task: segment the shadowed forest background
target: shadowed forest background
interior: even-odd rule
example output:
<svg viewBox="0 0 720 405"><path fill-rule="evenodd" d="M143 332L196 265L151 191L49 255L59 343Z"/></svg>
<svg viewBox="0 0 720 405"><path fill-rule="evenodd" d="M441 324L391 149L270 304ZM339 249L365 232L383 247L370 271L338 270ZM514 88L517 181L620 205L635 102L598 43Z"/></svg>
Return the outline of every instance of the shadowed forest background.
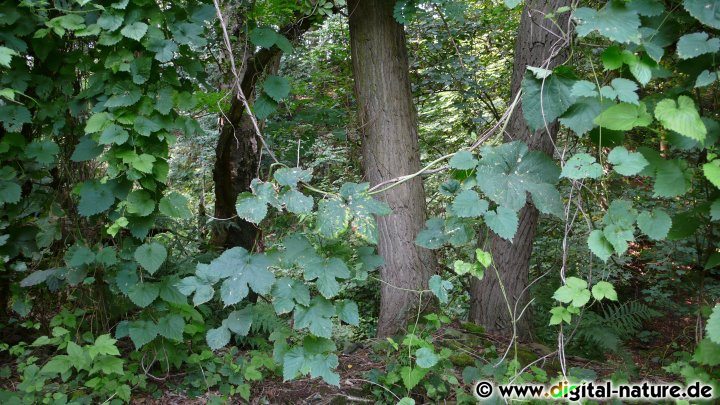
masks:
<svg viewBox="0 0 720 405"><path fill-rule="evenodd" d="M720 2L713 0L518 1L408 0L3 0L0 7L0 400L6 404L173 403L474 403L473 382L546 383L606 380L712 384L720 394L720 174L718 97L720 54Z"/></svg>

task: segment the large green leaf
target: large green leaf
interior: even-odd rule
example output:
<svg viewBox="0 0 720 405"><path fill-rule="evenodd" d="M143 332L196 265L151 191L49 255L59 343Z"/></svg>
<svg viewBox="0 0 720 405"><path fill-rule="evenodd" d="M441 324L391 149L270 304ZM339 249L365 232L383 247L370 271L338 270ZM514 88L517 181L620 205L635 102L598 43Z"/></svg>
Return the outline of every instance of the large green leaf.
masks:
<svg viewBox="0 0 720 405"><path fill-rule="evenodd" d="M80 193L80 201L78 207L78 212L80 215L88 217L105 211L111 207L115 200L112 190L109 184L103 184L97 181L87 181L81 186Z"/></svg>
<svg viewBox="0 0 720 405"><path fill-rule="evenodd" d="M288 80L284 77L272 75L269 75L263 83L263 91L275 101L280 102L288 96L290 92L290 84Z"/></svg>
<svg viewBox="0 0 720 405"><path fill-rule="evenodd" d="M485 222L492 231L504 239L511 241L514 237L517 230L519 220L517 212L504 206L498 206L495 211L487 211L484 216Z"/></svg>
<svg viewBox="0 0 720 405"><path fill-rule="evenodd" d="M720 51L720 39L716 38L709 38L708 34L704 32L693 33L684 35L677 41L677 53L680 59L688 59L709 53L715 53Z"/></svg>
<svg viewBox="0 0 720 405"><path fill-rule="evenodd" d="M162 244L155 242L147 243L142 245L135 250L134 257L135 259L148 273L153 274L157 271L167 258L167 252L165 248Z"/></svg>
<svg viewBox="0 0 720 405"><path fill-rule="evenodd" d="M476 178L478 185L485 195L499 205L518 212L526 203L528 191L532 195L535 206L542 212L561 216L561 209L562 205L559 193L553 190L559 179L560 170L550 157L538 151L529 151L527 146L521 142L511 142L495 147L486 147L482 149L482 158L479 163Z"/></svg>
<svg viewBox="0 0 720 405"><path fill-rule="evenodd" d="M340 285L337 279L346 279L350 278L350 271L342 260L338 258L331 258L319 263L309 265L305 267L304 276L305 280L310 281L315 280L319 292L326 298L331 298L338 294L340 290Z"/></svg>
<svg viewBox="0 0 720 405"><path fill-rule="evenodd" d="M133 342L137 350L157 337L158 333L157 325L151 321L140 320L130 322L128 331L130 338Z"/></svg>
<svg viewBox="0 0 720 405"><path fill-rule="evenodd" d="M638 126L648 126L652 121L652 117L647 111L646 105L643 102L638 105L627 103L620 103L606 109L598 116L594 119L594 123L604 128L611 130L626 131Z"/></svg>
<svg viewBox="0 0 720 405"><path fill-rule="evenodd" d="M235 207L239 217L253 223L257 224L265 218L267 214L267 202L261 198L248 192L243 192L238 195Z"/></svg>
<svg viewBox="0 0 720 405"><path fill-rule="evenodd" d="M246 297L250 289L259 294L263 295L269 293L275 281L275 276L268 269L271 263L269 259L263 254L248 255L240 256L233 262L223 262L232 265L228 278L222 283L220 296L226 306L236 304ZM216 268L216 264L211 263L207 270L212 272ZM237 247L230 250L240 251L244 251L243 248Z"/></svg>
<svg viewBox="0 0 720 405"><path fill-rule="evenodd" d="M168 216L173 218L188 219L192 217L192 214L188 207L188 201L185 196L176 192L171 192L163 197L160 201L158 207L160 212Z"/></svg>
<svg viewBox="0 0 720 405"><path fill-rule="evenodd" d="M306 284L300 281L284 277L276 281L271 293L275 310L279 315L291 312L295 308L296 303L301 305L308 306L310 305L310 292Z"/></svg>
<svg viewBox="0 0 720 405"><path fill-rule="evenodd" d="M596 161L594 157L586 153L579 153L574 155L569 159L567 161L561 172L561 177L564 177L576 180L587 178L598 179L603 173L603 169Z"/></svg>
<svg viewBox="0 0 720 405"><path fill-rule="evenodd" d="M428 286L431 292L438 298L439 302L443 304L448 302L449 298L448 291L454 287L450 281L442 279L439 275L434 275L429 279Z"/></svg>
<svg viewBox="0 0 720 405"><path fill-rule="evenodd" d="M630 176L638 174L649 164L642 154L637 152L629 152L626 148L619 146L613 149L608 155L608 162L614 165L613 168L616 172L624 176Z"/></svg>
<svg viewBox="0 0 720 405"><path fill-rule="evenodd" d="M335 315L335 308L331 302L321 297L314 297L309 307L298 305L295 310L294 315L294 327L297 329L308 328L313 335L320 337L332 338L332 322L331 318Z"/></svg>
<svg viewBox="0 0 720 405"><path fill-rule="evenodd" d="M716 0L684 0L683 3L685 9L694 17L704 24L713 28L720 29L720 1Z"/></svg>
<svg viewBox="0 0 720 405"><path fill-rule="evenodd" d="M150 193L145 190L135 190L128 194L127 201L127 210L129 213L136 214L140 216L147 216L153 213L155 209L155 202Z"/></svg>
<svg viewBox="0 0 720 405"><path fill-rule="evenodd" d="M683 95L678 97L677 102L672 99L665 99L657 103L655 110L655 115L659 122L666 128L688 137L696 140L700 142L704 142L707 131L705 125L701 119L693 100L689 97Z"/></svg>
<svg viewBox="0 0 720 405"><path fill-rule="evenodd" d="M155 283L141 282L130 287L128 291L128 298L136 305L142 308L144 308L151 304L159 295L159 285Z"/></svg>
<svg viewBox="0 0 720 405"><path fill-rule="evenodd" d="M464 218L476 218L482 216L488 209L489 205L487 201L481 200L478 194L473 190L465 190L456 196L452 204L452 212L459 217Z"/></svg>
<svg viewBox="0 0 720 405"><path fill-rule="evenodd" d="M662 209L657 208L652 211L642 211L637 218L637 224L641 231L654 240L661 240L666 238L672 225L672 221L669 215Z"/></svg>
<svg viewBox="0 0 720 405"><path fill-rule="evenodd" d="M317 217L316 223L317 231L323 236L329 239L333 239L338 237L348 228L351 217L351 212L345 203L339 198L333 197L321 200L318 204Z"/></svg>
<svg viewBox="0 0 720 405"><path fill-rule="evenodd" d="M717 344L720 344L720 304L716 304L706 324L706 332L709 339Z"/></svg>
<svg viewBox="0 0 720 405"><path fill-rule="evenodd" d="M561 76L557 74L553 74L543 79L537 79L532 73L527 72L522 82L522 110L527 123L533 131L550 125L559 117L568 110L575 101L576 97L572 95L571 91L575 80Z"/></svg>
<svg viewBox="0 0 720 405"><path fill-rule="evenodd" d="M601 10L596 10L584 7L578 9L573 13L573 18L579 21L576 30L580 37L584 37L595 31L600 35L605 37L613 41L623 43L640 43L640 37L639 28L641 23L638 13L634 10L627 7L624 2L617 0L610 0Z"/></svg>

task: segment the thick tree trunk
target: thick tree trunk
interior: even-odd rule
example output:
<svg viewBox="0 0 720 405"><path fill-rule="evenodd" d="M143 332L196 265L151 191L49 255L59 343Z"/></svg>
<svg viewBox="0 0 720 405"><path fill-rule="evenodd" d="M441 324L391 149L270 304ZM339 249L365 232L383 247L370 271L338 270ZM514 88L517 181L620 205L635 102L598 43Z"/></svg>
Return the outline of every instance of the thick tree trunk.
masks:
<svg viewBox="0 0 720 405"><path fill-rule="evenodd" d="M352 57L362 136L363 169L367 180L373 185L420 169L417 122L409 81L407 52L403 27L393 19L393 1L381 0L353 0L348 3ZM425 288L435 266L435 258L431 251L414 245L415 237L423 227L426 216L423 184L419 177L381 194L380 198L389 204L393 211L391 215L378 218L379 243L378 252L386 261L380 271L382 280L378 336L390 336L404 327L412 309L417 309L419 294L401 289L418 290Z"/></svg>
<svg viewBox="0 0 720 405"><path fill-rule="evenodd" d="M471 286L471 298L470 319L477 324L483 325L487 330L508 333L512 333L512 318L508 306L508 301L516 319L529 301L528 291L524 291L528 285L529 265L539 214L536 208L529 203L519 212L519 225L515 237L511 243L494 234L491 235L490 244L495 267L501 279L507 297L506 301L496 274L494 270L487 271L483 280L473 282ZM546 14L554 11L561 7L570 5L570 0L534 0L527 2L522 13L518 37L516 42L511 87L513 100L520 88L527 66L543 67L550 69L563 62L567 54L567 43L561 38L569 34L559 31L568 29L568 13L561 14L556 23L545 18ZM520 105L511 116L505 141L520 140L527 143L530 149L552 154L553 150L552 146L558 127L557 122L548 125L549 133L542 129L531 134L524 119ZM527 312L517 322L516 329L519 337L528 338L531 334L530 317Z"/></svg>

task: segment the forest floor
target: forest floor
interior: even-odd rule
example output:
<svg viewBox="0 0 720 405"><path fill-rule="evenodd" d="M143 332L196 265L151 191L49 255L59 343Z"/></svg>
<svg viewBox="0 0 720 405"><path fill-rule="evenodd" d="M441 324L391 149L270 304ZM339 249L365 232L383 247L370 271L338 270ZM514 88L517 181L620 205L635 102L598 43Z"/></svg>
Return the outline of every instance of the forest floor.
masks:
<svg viewBox="0 0 720 405"><path fill-rule="evenodd" d="M336 387L325 383L321 380L306 378L285 382L279 377L265 380L255 383L252 388L252 404L312 404L317 405L359 403L376 403L376 398L371 394L372 382L368 380L366 374L374 369L382 370L387 362L384 354L378 354L377 347L381 342L377 340L369 340L357 346L357 350L339 355L340 386ZM627 348L635 365L637 374L632 380L646 380L656 382L669 382L676 381L663 370L661 364L668 361L674 351L682 349L691 334L684 333L695 324L693 319L666 316L657 319L647 325L647 329L660 332L650 345L638 340L627 342ZM506 349L510 341L509 337L484 333L473 337L457 325L445 329L438 338L444 344L459 340L470 341L477 344L473 347L465 346L476 352L478 358L483 358L482 354L490 344L494 346L500 351ZM550 375L559 369L554 349L537 343L522 343L519 357L522 364L534 361ZM623 368L625 360L616 356L609 356L605 362L567 355L567 368L574 367L593 370L600 379L606 379L615 371ZM142 404L205 404L207 397L189 398L180 393L167 391L159 398L142 398L134 399L133 403ZM464 366L457 366L456 377L462 381L461 374Z"/></svg>

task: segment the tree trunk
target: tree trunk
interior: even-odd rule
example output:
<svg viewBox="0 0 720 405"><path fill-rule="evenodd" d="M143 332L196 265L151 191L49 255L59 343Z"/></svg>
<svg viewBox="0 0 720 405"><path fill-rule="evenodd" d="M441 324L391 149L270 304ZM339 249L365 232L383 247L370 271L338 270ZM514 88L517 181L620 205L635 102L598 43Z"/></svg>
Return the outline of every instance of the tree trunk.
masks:
<svg viewBox="0 0 720 405"><path fill-rule="evenodd" d="M472 281L470 316L471 321L484 326L489 331L511 333L513 317L517 319L529 301L527 292L530 258L539 215L537 209L529 203L519 212L519 227L511 244L493 233L489 239L495 267L500 276L509 304L514 316L511 316L495 271L491 269L487 271L483 280ZM562 37L570 34L561 32L558 26L565 31L569 29L568 13L561 14L556 23L543 16L571 3L569 0L534 0L527 2L522 13L518 37L516 42L511 87L513 100L520 88L527 65L551 69L564 61L567 55L567 44ZM528 144L530 150L539 150L549 154L553 153L553 143L558 127L557 121L548 126L549 134L544 129L531 133L524 119L521 104L511 116L505 141L520 140ZM520 337L528 339L531 335L531 323L527 312L517 321L516 330Z"/></svg>
<svg viewBox="0 0 720 405"><path fill-rule="evenodd" d="M239 193L250 190L250 182L258 176L262 144L255 131L251 118L247 113L242 102L233 94L230 110L220 116L221 124L220 134L216 148L216 160L213 172L213 177L215 188L215 209L214 216L220 220L213 229L213 245L224 248L240 246L248 250L254 250L259 230L254 224L236 217L235 204ZM237 66L242 66L244 70L239 72L242 90L248 101L253 103L257 82L267 73L274 73L278 69L281 52L277 47L261 50L253 54L254 45L250 44L235 51ZM314 25L318 20L299 15L297 22L284 27L279 31L293 42ZM242 31L243 26L242 15L233 14L234 20L230 21L232 37L238 38L237 45L244 42Z"/></svg>
<svg viewBox="0 0 720 405"><path fill-rule="evenodd" d="M366 179L373 184L418 171L420 167L417 121L411 92L404 29L393 17L393 1L381 0L353 0L348 3L352 58L362 137L363 168ZM379 272L382 278L380 312L378 323L378 337L393 335L404 327L409 317L417 307L419 294L401 289L418 290L426 288L429 277L434 272L435 260L432 251L416 246L414 242L416 236L423 227L426 218L424 188L419 177L379 195L380 199L388 203L393 211L391 215L378 218L379 254L385 258L385 264Z"/></svg>

